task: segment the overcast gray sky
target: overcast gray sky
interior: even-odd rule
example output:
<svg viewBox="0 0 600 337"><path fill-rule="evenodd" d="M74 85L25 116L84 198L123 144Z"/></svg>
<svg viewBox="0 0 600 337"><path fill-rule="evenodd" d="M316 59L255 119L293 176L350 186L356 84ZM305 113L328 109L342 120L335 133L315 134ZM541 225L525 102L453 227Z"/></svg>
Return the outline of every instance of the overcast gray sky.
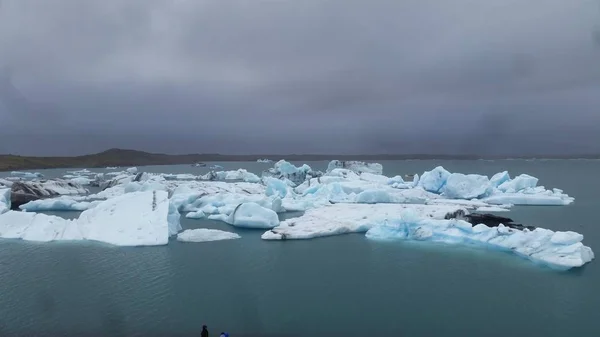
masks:
<svg viewBox="0 0 600 337"><path fill-rule="evenodd" d="M593 0L129 0L0 0L0 152L41 155L65 155L95 152L115 147L174 153L466 153L497 154L600 153L600 2Z"/></svg>

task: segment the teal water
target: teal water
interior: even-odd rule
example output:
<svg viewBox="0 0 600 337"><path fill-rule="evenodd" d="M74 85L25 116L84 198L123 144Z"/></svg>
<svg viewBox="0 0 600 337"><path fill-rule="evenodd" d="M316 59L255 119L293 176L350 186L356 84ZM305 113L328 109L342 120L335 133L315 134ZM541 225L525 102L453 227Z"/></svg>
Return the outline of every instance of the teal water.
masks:
<svg viewBox="0 0 600 337"><path fill-rule="evenodd" d="M510 254L473 248L406 242L383 243L366 240L361 233L306 241L265 242L260 240L261 231L241 230L219 222L182 219L183 228L207 227L237 232L243 239L208 243L182 243L175 241L164 247L122 248L93 243L61 243L39 244L8 240L0 240L0 336L58 335L139 336L161 335L198 336L202 324L207 324L213 336L226 329L235 336L595 336L600 329L597 311L600 306L600 267L596 260L577 270L558 272L540 267ZM454 172L491 174L506 169L512 174L528 173L538 177L541 185L560 188L577 199L567 207L516 207L508 215L517 221L557 230L574 230L585 235L584 243L599 252L600 230L596 215L600 201L600 182L595 176L600 170L600 161L544 161L415 161L383 162L385 175L419 173L440 164ZM144 167L149 172L200 173L207 169L185 166ZM258 173L271 165L254 163L220 163L227 169L243 167ZM64 170L42 172L48 176L64 174ZM327 163L308 163L315 168L323 169ZM72 212L61 216L78 216Z"/></svg>

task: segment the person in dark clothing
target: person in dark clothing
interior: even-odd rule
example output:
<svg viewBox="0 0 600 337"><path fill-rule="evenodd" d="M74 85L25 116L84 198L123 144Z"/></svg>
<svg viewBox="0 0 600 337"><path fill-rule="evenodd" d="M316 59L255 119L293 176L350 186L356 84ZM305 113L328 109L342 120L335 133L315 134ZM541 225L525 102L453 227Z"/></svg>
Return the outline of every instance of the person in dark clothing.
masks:
<svg viewBox="0 0 600 337"><path fill-rule="evenodd" d="M201 337L209 337L209 333L207 329L207 326L205 325L203 325L201 333Z"/></svg>

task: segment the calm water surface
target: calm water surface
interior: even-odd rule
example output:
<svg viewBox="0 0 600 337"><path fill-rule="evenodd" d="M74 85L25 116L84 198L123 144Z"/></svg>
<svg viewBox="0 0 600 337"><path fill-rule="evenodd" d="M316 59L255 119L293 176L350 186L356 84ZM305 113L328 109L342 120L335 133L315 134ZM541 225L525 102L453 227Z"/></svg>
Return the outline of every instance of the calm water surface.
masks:
<svg viewBox="0 0 600 337"><path fill-rule="evenodd" d="M509 254L470 248L407 242L384 243L367 241L361 233L306 241L265 242L259 239L263 231L241 230L220 222L190 220L182 218L183 229L205 227L238 232L243 238L239 240L186 244L175 241L164 247L123 248L94 243L61 243L39 244L9 240L0 240L0 335L101 335L105 336L198 335L202 324L207 324L213 336L226 329L233 336L564 336L596 336L600 334L600 265L595 261L575 271L558 272L543 268ZM528 173L538 177L542 186L562 188L577 200L572 205L564 207L516 207L509 214L517 221L557 230L574 230L585 235L584 243L600 253L600 229L596 214L600 205L600 182L595 178L600 169L600 160L544 161L505 160L501 161L405 161L383 162L385 175L417 173L441 164L452 172L491 174L507 169L511 174ZM156 166L142 169L149 172L202 173L208 169L185 166ZM227 169L245 168L258 174L271 165L256 163L219 163ZM41 171L49 177L65 174L64 170ZM326 162L308 163L315 169L325 169ZM77 213L62 213L61 216L76 217Z"/></svg>

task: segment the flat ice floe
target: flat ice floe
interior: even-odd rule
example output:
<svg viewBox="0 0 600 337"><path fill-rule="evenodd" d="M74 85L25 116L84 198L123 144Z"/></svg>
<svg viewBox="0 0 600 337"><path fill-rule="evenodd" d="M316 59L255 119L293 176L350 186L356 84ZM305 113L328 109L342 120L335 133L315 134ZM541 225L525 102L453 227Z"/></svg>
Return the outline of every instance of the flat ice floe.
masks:
<svg viewBox="0 0 600 337"><path fill-rule="evenodd" d="M306 239L350 233L365 232L374 226L389 220L398 218L407 210L411 210L422 217L442 219L448 214L461 210L466 210L460 206L444 205L390 204L335 204L319 208L311 209L301 216L283 221L280 225L262 234L262 239L269 240L300 239Z"/></svg>
<svg viewBox="0 0 600 337"><path fill-rule="evenodd" d="M219 230L202 228L200 229L189 229L182 232L177 235L177 240L183 242L204 242L226 240L237 239L241 238L238 234Z"/></svg>
<svg viewBox="0 0 600 337"><path fill-rule="evenodd" d="M0 215L0 237L5 238L45 242L67 240L71 241L84 240L93 240L120 246L138 246L163 245L168 243L169 231L169 202L167 192L161 191L153 191L151 192L136 192L110 199L99 204L94 208L83 212L78 219L69 220L54 216L36 213L11 211Z"/></svg>
<svg viewBox="0 0 600 337"><path fill-rule="evenodd" d="M480 224L474 226L466 221L454 219L446 220L427 218L409 211L394 219L389 219L370 229L366 234L367 238L375 240L406 240L439 242L448 244L475 245L510 252L539 264L543 264L556 269L568 269L581 266L594 258L594 254L590 247L582 245L583 235L573 232L555 232L547 229L537 228L531 231L527 229L519 230L506 227L501 224L497 227L490 227Z"/></svg>

